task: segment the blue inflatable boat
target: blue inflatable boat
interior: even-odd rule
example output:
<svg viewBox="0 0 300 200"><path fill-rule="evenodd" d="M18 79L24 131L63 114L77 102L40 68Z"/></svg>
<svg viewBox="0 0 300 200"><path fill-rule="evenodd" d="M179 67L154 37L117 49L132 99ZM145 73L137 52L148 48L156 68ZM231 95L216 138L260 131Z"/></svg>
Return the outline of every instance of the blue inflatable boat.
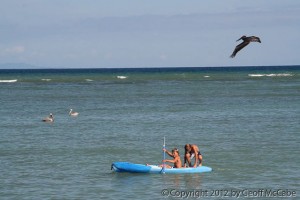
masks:
<svg viewBox="0 0 300 200"><path fill-rule="evenodd" d="M128 162L114 162L110 168L116 172L120 172L139 173L152 173L156 174L160 173L173 174L179 174L192 173L196 173L211 172L212 170L212 168L206 166L202 166L194 168L167 168L163 169L163 168L156 165L152 165L136 164Z"/></svg>

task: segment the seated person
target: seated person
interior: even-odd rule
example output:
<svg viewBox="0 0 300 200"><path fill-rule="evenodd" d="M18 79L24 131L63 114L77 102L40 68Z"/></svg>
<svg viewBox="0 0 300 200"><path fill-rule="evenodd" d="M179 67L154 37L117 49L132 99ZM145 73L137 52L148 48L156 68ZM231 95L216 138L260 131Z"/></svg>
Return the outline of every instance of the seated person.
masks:
<svg viewBox="0 0 300 200"><path fill-rule="evenodd" d="M164 163L167 162L174 163L173 169L174 168L180 168L182 167L182 163L180 157L179 152L177 148L174 148L172 151L172 153L168 151L165 149L162 150L164 151L170 156L174 158L173 160L169 160L167 159L163 160ZM165 165L165 168L173 168L170 165L164 164ZM159 166L162 167L163 167L163 165Z"/></svg>

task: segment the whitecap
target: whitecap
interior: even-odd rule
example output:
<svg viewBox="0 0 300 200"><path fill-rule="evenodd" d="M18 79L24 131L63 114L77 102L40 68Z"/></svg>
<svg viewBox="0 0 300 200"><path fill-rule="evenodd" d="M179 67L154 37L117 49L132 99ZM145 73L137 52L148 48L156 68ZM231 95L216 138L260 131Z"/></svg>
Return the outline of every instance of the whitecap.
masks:
<svg viewBox="0 0 300 200"><path fill-rule="evenodd" d="M118 79L126 79L128 77L126 76L117 76Z"/></svg>
<svg viewBox="0 0 300 200"><path fill-rule="evenodd" d="M262 74L248 74L248 76L253 77L262 77L266 75Z"/></svg>
<svg viewBox="0 0 300 200"><path fill-rule="evenodd" d="M281 73L283 74L269 74L266 76L272 77L276 77L274 76L278 77L282 77L293 76L293 74L285 73Z"/></svg>
<svg viewBox="0 0 300 200"><path fill-rule="evenodd" d="M51 79L40 79L43 81L51 81Z"/></svg>
<svg viewBox="0 0 300 200"><path fill-rule="evenodd" d="M0 83L10 83L17 82L17 79L14 79L10 80L0 80Z"/></svg>
<svg viewBox="0 0 300 200"><path fill-rule="evenodd" d="M91 79L84 79L88 82L94 81Z"/></svg>
<svg viewBox="0 0 300 200"><path fill-rule="evenodd" d="M293 76L293 74L285 73L281 73L277 74L248 74L248 76L253 77L284 77Z"/></svg>
<svg viewBox="0 0 300 200"><path fill-rule="evenodd" d="M207 75L205 76L204 77L204 78L208 78L211 77Z"/></svg>

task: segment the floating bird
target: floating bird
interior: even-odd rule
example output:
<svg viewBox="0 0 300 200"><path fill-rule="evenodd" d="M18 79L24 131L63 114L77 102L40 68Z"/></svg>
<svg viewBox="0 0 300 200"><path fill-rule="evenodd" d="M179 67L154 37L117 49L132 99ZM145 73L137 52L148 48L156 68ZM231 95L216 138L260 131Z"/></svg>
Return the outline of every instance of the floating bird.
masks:
<svg viewBox="0 0 300 200"><path fill-rule="evenodd" d="M70 109L69 115L73 117L75 117L79 115L79 113L77 112L73 112L73 109Z"/></svg>
<svg viewBox="0 0 300 200"><path fill-rule="evenodd" d="M50 113L48 117L45 118L41 121L46 122L54 122L54 117L52 113Z"/></svg>
<svg viewBox="0 0 300 200"><path fill-rule="evenodd" d="M237 41L241 40L242 38L243 42L238 45L237 45L232 54L232 55L229 57L234 58L238 51L239 51L246 46L251 42L257 42L261 43L261 42L260 38L255 36L251 36L247 37L245 35L243 36L239 39Z"/></svg>

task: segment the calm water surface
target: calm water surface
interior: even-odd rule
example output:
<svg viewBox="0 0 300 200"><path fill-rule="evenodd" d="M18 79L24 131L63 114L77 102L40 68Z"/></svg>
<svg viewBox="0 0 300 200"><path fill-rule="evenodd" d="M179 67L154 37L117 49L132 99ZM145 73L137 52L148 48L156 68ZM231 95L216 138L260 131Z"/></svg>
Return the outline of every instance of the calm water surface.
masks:
<svg viewBox="0 0 300 200"><path fill-rule="evenodd" d="M280 66L259 68L187 68L165 69L49 70L0 70L0 174L0 199L154 199L165 199L162 189L172 190L175 200L180 191L208 191L209 195L215 190L222 191L238 190L281 189L295 191L299 197L299 175L300 85L300 67L289 67ZM110 172L111 163L115 161L128 161L136 163L160 164L162 159L162 144L165 135L167 149L178 147L183 160L183 146L187 143L198 144L204 157L204 165L212 167L214 172L192 175L172 175L118 174ZM51 112L55 115L55 122L51 124L40 121ZM71 107L80 113L77 118L72 118L67 115Z"/></svg>

